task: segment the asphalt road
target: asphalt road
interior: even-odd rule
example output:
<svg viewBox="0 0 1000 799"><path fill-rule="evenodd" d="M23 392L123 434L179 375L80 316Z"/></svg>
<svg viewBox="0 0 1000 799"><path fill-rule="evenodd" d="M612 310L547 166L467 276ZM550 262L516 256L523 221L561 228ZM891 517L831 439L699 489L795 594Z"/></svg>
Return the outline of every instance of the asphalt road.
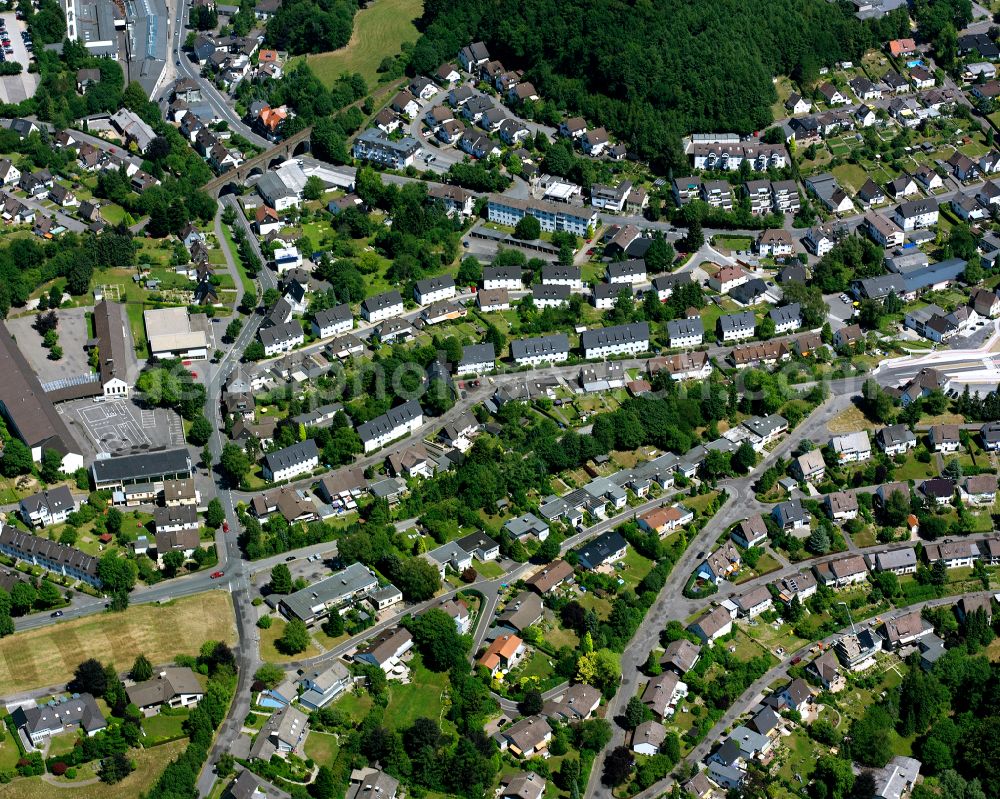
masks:
<svg viewBox="0 0 1000 799"><path fill-rule="evenodd" d="M728 497L719 510L689 544L684 554L674 566L663 588L621 657L622 680L618 690L607 706L606 718L612 720L623 712L628 700L637 693L641 677L640 670L650 650L658 644L660 632L670 620L684 620L706 605L705 600L689 600L681 594L686 581L698 563L697 553L709 549L720 534L732 524L748 516L756 502L752 485L759 472L767 468L776 460L787 455L802 438L819 438L826 434L826 423L850 403L850 396L834 395L810 414L799 426L765 457L752 474L742 478L720 482ZM612 793L600 780L605 756L613 748L626 743L625 731L613 724L614 733L607 747L595 758L584 796L611 799Z"/></svg>

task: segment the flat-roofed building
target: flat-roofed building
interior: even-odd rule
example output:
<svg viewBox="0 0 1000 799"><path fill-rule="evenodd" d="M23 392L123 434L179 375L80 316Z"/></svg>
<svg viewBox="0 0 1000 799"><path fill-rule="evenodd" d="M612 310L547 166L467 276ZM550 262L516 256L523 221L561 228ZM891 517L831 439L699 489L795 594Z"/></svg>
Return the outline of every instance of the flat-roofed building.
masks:
<svg viewBox="0 0 1000 799"><path fill-rule="evenodd" d="M151 357L162 359L178 358L185 359L207 359L208 340L205 331L192 329L191 320L185 307L146 310L143 314Z"/></svg>
<svg viewBox="0 0 1000 799"><path fill-rule="evenodd" d="M120 490L127 486L149 486L153 496L161 490L165 481L191 478L193 474L193 466L189 451L185 448L175 449L96 459L90 468L96 490Z"/></svg>

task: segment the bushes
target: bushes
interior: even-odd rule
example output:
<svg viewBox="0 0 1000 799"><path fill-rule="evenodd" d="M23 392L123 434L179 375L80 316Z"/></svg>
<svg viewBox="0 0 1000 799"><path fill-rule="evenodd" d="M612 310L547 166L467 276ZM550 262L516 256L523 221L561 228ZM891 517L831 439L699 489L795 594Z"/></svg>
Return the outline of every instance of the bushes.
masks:
<svg viewBox="0 0 1000 799"><path fill-rule="evenodd" d="M45 773L45 764L40 752L32 752L19 759L16 766L16 770L19 775L24 777L35 776L40 776Z"/></svg>

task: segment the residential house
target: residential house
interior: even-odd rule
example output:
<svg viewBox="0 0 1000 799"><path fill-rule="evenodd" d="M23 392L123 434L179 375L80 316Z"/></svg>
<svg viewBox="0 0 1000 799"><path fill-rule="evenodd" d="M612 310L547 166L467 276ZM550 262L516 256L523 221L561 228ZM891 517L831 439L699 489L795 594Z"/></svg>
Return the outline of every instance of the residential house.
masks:
<svg viewBox="0 0 1000 799"><path fill-rule="evenodd" d="M314 440L308 439L265 455L263 461L263 475L265 480L269 482L279 482L291 479L301 474L307 474L313 471L319 464L319 452Z"/></svg>
<svg viewBox="0 0 1000 799"><path fill-rule="evenodd" d="M882 428L876 432L876 445L890 457L902 454L916 447L917 441L916 436L905 424L896 424Z"/></svg>
<svg viewBox="0 0 1000 799"><path fill-rule="evenodd" d="M656 508L640 515L637 520L641 529L657 533L661 538L694 520L694 513L682 505L673 506Z"/></svg>
<svg viewBox="0 0 1000 799"><path fill-rule="evenodd" d="M161 670L151 679L126 687L126 692L130 703L134 705L147 717L157 714L165 706L175 709L196 706L204 695L204 689L196 674L188 667L169 667Z"/></svg>
<svg viewBox="0 0 1000 799"><path fill-rule="evenodd" d="M872 558L873 568L877 571L891 572L900 576L907 574L912 574L916 572L917 560L915 549L911 546L898 549L893 549L876 553Z"/></svg>
<svg viewBox="0 0 1000 799"><path fill-rule="evenodd" d="M627 553L627 543L618 531L609 531L599 536L586 544L578 550L578 562L581 567L591 570L597 570L624 559Z"/></svg>
<svg viewBox="0 0 1000 799"><path fill-rule="evenodd" d="M947 541L943 542L929 542L924 545L924 552L928 562L931 566L941 560L947 569L959 568L971 568L981 555L979 548L975 542L967 541Z"/></svg>
<svg viewBox="0 0 1000 799"><path fill-rule="evenodd" d="M573 575L573 567L564 560L559 559L548 564L524 582L527 586L543 596L554 590Z"/></svg>
<svg viewBox="0 0 1000 799"><path fill-rule="evenodd" d="M69 697L59 697L41 706L33 706L19 705L10 715L15 728L23 733L26 739L36 749L44 748L48 739L55 735L82 730L88 737L92 737L108 726L93 696L87 692Z"/></svg>
<svg viewBox="0 0 1000 799"><path fill-rule="evenodd" d="M830 447L840 463L846 463L865 462L871 458L871 443L867 432L863 430L850 433L833 436L830 441Z"/></svg>
<svg viewBox="0 0 1000 799"><path fill-rule="evenodd" d="M25 498L20 501L20 515L25 522L33 528L44 527L65 522L69 514L77 511L77 503L68 487L63 484L49 490L43 490Z"/></svg>
<svg viewBox="0 0 1000 799"><path fill-rule="evenodd" d="M492 677L500 672L506 672L522 661L527 649L521 638L514 634L503 634L493 640L482 655L477 661L477 665L487 669Z"/></svg>
<svg viewBox="0 0 1000 799"><path fill-rule="evenodd" d="M806 667L806 671L818 679L824 690L835 693L846 687L846 680L841 671L840 662L832 649L826 649Z"/></svg>
<svg viewBox="0 0 1000 799"><path fill-rule="evenodd" d="M763 543L768 538L768 531L763 519L760 514L755 514L749 518L741 521L734 529L731 534L732 539L740 546L746 549Z"/></svg>
<svg viewBox="0 0 1000 799"><path fill-rule="evenodd" d="M670 642L665 648L664 653L660 660L660 665L665 669L670 670L681 677L693 668L700 656L701 647L683 638Z"/></svg>
<svg viewBox="0 0 1000 799"><path fill-rule="evenodd" d="M681 681L677 674L671 671L666 671L650 678L640 698L644 705L659 719L666 719L673 715L679 702L687 696L688 690L687 685Z"/></svg>
<svg viewBox="0 0 1000 799"><path fill-rule="evenodd" d="M538 594L522 591L508 603L498 615L496 621L498 626L508 628L517 634L522 634L526 628L536 624L541 620L543 611L542 600Z"/></svg>
<svg viewBox="0 0 1000 799"><path fill-rule="evenodd" d="M552 736L552 730L545 718L541 716L530 716L519 720L498 734L501 751L508 750L516 756L526 758L541 754L545 751Z"/></svg>
<svg viewBox="0 0 1000 799"><path fill-rule="evenodd" d="M966 501L971 505L992 506L996 499L998 482L996 474L983 474L966 477L963 484L963 494Z"/></svg>
<svg viewBox="0 0 1000 799"><path fill-rule="evenodd" d="M698 567L695 572L697 576L707 581L711 581L717 585L726 580L731 578L739 572L742 563L740 551L730 542L726 542L718 549L709 554L706 558Z"/></svg>
<svg viewBox="0 0 1000 799"><path fill-rule="evenodd" d="M816 449L812 449L796 457L792 462L791 469L794 475L801 481L808 482L821 481L825 475L825 461L820 450Z"/></svg>
<svg viewBox="0 0 1000 799"><path fill-rule="evenodd" d="M832 588L839 588L864 582L867 577L867 567L863 557L859 555L850 555L835 558L814 566L814 571L821 582L825 585Z"/></svg>
<svg viewBox="0 0 1000 799"><path fill-rule="evenodd" d="M726 608L719 606L705 613L687 628L696 634L704 644L711 645L716 640L726 635L732 631L732 618Z"/></svg>
<svg viewBox="0 0 1000 799"><path fill-rule="evenodd" d="M824 501L824 507L829 516L835 521L845 521L856 518L858 514L858 502L854 493L844 492L834 492L825 496Z"/></svg>
<svg viewBox="0 0 1000 799"><path fill-rule="evenodd" d="M951 503L953 499L955 490L955 481L947 478L932 478L921 483L919 490L929 502L939 505L945 505Z"/></svg>
<svg viewBox="0 0 1000 799"><path fill-rule="evenodd" d="M816 593L818 589L817 578L809 571L804 571L790 577L783 578L774 584L779 600L786 604L791 603L793 599L798 599L800 603L804 601Z"/></svg>
<svg viewBox="0 0 1000 799"><path fill-rule="evenodd" d="M740 313L726 314L719 317L717 323L717 332L720 339L723 343L752 339L755 333L756 319L753 311L745 311Z"/></svg>
<svg viewBox="0 0 1000 799"><path fill-rule="evenodd" d="M736 596L733 600L737 607L740 616L747 618L754 618L772 607L773 604L771 594L765 586L759 586L741 595Z"/></svg>
<svg viewBox="0 0 1000 799"><path fill-rule="evenodd" d="M808 530L810 526L810 515L799 500L792 500L776 504L771 514L780 529L789 532Z"/></svg>
<svg viewBox="0 0 1000 799"><path fill-rule="evenodd" d="M931 426L928 436L928 440L931 450L935 452L946 453L952 453L957 451L962 448L960 436L960 426L956 424L941 424Z"/></svg>
<svg viewBox="0 0 1000 799"><path fill-rule="evenodd" d="M498 793L498 799L542 799L547 784L546 780L533 771L520 772L507 776L503 781Z"/></svg>
<svg viewBox="0 0 1000 799"><path fill-rule="evenodd" d="M690 318L676 319L667 322L668 343L671 348L687 348L702 345L704 336L704 325L700 316Z"/></svg>
<svg viewBox="0 0 1000 799"><path fill-rule="evenodd" d="M354 656L354 660L361 663L377 666L387 673L391 672L399 663L401 659L413 646L413 640L408 630L401 627L390 627L380 633L363 648L358 650Z"/></svg>

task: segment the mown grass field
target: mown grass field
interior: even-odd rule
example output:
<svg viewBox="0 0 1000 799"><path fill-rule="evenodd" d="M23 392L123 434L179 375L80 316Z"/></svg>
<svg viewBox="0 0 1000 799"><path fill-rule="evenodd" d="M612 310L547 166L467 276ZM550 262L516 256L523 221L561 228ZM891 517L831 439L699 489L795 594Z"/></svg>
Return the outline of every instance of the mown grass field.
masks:
<svg viewBox="0 0 1000 799"><path fill-rule="evenodd" d="M236 640L232 606L229 594L223 591L210 591L176 600L167 605L148 604L136 606L112 617L100 614L17 633L0 640L0 684L10 693L62 683L70 679L77 664L89 658L96 658L105 663L112 662L117 670L124 670L132 664L137 654L142 653L154 664L168 663L178 654L195 655L206 640L224 641L231 644Z"/></svg>
<svg viewBox="0 0 1000 799"><path fill-rule="evenodd" d="M345 47L335 51L306 56L307 62L319 79L327 86L331 86L342 73L361 73L371 89L376 85L379 77L377 70L379 65L384 58L396 55L404 42L415 42L419 35L413 21L422 14L423 0L376 0L371 6L358 12L355 17L353 34L349 43Z"/></svg>

